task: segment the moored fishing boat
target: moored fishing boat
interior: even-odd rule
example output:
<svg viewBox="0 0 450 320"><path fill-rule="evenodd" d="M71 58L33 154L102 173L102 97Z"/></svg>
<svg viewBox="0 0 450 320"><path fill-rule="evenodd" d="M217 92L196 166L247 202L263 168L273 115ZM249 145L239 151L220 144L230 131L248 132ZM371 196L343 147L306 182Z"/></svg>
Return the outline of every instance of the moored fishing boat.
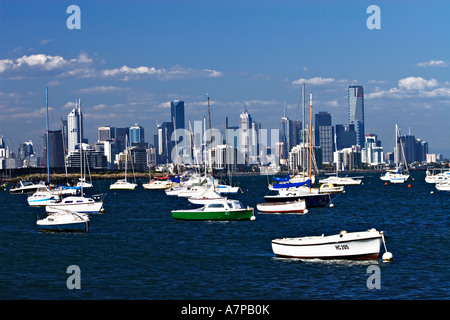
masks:
<svg viewBox="0 0 450 320"><path fill-rule="evenodd" d="M278 202L260 203L256 205L258 211L265 213L307 213L308 211L306 208L306 204L305 200L295 200L297 201L287 202Z"/></svg>
<svg viewBox="0 0 450 320"><path fill-rule="evenodd" d="M236 200L221 199L219 200L209 202L202 207L194 209L178 210L172 210L172 216L174 219L185 220L219 220L217 221L226 220L254 220L254 215L253 208L249 207L245 208L241 202Z"/></svg>
<svg viewBox="0 0 450 320"><path fill-rule="evenodd" d="M380 232L375 229L371 229L363 232L354 232L348 233L342 230L338 235L323 236L325 235L304 237L275 239L271 241L273 251L276 256L306 259L340 259L363 260L376 260L379 256L382 238L384 240L382 231Z"/></svg>

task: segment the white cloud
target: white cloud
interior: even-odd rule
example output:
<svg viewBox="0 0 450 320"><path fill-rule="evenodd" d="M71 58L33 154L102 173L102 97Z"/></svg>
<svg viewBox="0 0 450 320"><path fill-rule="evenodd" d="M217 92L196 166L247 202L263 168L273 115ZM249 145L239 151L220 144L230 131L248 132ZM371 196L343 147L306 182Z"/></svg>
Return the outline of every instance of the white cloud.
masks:
<svg viewBox="0 0 450 320"><path fill-rule="evenodd" d="M300 85L304 83L306 84L313 85L317 85L317 86L329 84L336 81L334 78L329 78L315 77L309 79L301 78L292 82L292 84L296 85Z"/></svg>
<svg viewBox="0 0 450 320"><path fill-rule="evenodd" d="M442 60L431 60L427 62L422 62L417 64L416 66L419 67L448 67L449 65L448 63Z"/></svg>
<svg viewBox="0 0 450 320"><path fill-rule="evenodd" d="M68 76L73 75L77 75L81 73L86 74L86 66L92 63L92 60L86 54L82 53L75 59L68 60L60 56L56 56L41 54L25 55L16 59L0 59L0 75L12 78L22 78L39 76L56 75L52 72L59 72L59 76L63 75ZM79 71L83 69L83 73Z"/></svg>
<svg viewBox="0 0 450 320"><path fill-rule="evenodd" d="M123 79L121 80L129 80L133 78L137 78L143 76L154 77L161 80L178 79L184 78L203 77L219 77L223 76L223 73L219 71L210 69L196 69L186 68L180 65L176 65L168 69L163 68L159 69L152 67L142 66L134 68L125 65L120 68L110 69L104 70L101 72L104 77L118 77Z"/></svg>
<svg viewBox="0 0 450 320"><path fill-rule="evenodd" d="M406 77L398 81L398 87L391 88L387 90L381 90L378 86L374 92L365 93L365 98L371 99L382 98L392 98L396 99L415 98L432 98L439 97L450 98L450 87L447 82L442 85L435 79L430 79L428 80L421 77Z"/></svg>
<svg viewBox="0 0 450 320"><path fill-rule="evenodd" d="M427 89L437 87L438 83L436 79L433 79L427 80L420 77L408 77L399 80L398 85L400 89L411 90L417 90L422 91Z"/></svg>
<svg viewBox="0 0 450 320"><path fill-rule="evenodd" d="M116 92L128 91L130 89L125 87L107 86L97 86L95 87L86 88L80 89L78 91L79 93L88 94L100 94Z"/></svg>

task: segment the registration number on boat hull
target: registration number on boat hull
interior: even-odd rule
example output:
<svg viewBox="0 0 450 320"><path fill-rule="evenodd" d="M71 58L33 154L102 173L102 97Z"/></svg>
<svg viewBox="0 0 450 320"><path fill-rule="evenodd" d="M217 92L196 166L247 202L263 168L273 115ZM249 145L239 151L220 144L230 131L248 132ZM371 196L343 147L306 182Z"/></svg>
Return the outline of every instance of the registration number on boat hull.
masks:
<svg viewBox="0 0 450 320"><path fill-rule="evenodd" d="M338 250L348 250L349 248L349 246L345 244L341 244L343 245L335 245L335 249Z"/></svg>

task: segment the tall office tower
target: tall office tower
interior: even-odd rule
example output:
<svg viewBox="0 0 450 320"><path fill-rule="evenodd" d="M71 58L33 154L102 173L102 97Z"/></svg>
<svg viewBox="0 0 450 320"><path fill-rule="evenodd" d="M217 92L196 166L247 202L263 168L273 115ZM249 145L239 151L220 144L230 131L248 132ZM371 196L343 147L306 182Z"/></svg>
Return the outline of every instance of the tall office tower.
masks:
<svg viewBox="0 0 450 320"><path fill-rule="evenodd" d="M64 158L63 137L62 130L58 130L54 131L48 130L49 152L49 164L50 168L64 168L65 166L64 162Z"/></svg>
<svg viewBox="0 0 450 320"><path fill-rule="evenodd" d="M75 151L75 146L79 144L83 140L83 125L81 109L81 105L79 102L72 110L69 114L67 118L67 126L68 130L67 134L68 142L67 147L69 153ZM81 133L81 141L80 140L80 131Z"/></svg>
<svg viewBox="0 0 450 320"><path fill-rule="evenodd" d="M250 148L251 138L251 131L252 119L250 115L248 114L247 109L240 114L239 123L239 148L240 154L242 158L240 160L238 157L238 164L244 164L248 165L249 163Z"/></svg>
<svg viewBox="0 0 450 320"><path fill-rule="evenodd" d="M340 150L346 148L350 148L354 145L356 145L356 133L354 124L337 124L335 127L335 148L336 150Z"/></svg>
<svg viewBox="0 0 450 320"><path fill-rule="evenodd" d="M288 152L290 152L292 146L291 145L291 121L285 116L281 118L279 125L279 142L283 142L280 144L281 148L280 153L280 158L283 159L287 159L288 157Z"/></svg>
<svg viewBox="0 0 450 320"><path fill-rule="evenodd" d="M114 139L115 139L115 127L105 126L103 127L99 127L98 130L98 141L110 141Z"/></svg>
<svg viewBox="0 0 450 320"><path fill-rule="evenodd" d="M302 129L302 122L299 120L293 120L295 121L291 121L291 148L301 143L302 141L301 133Z"/></svg>
<svg viewBox="0 0 450 320"><path fill-rule="evenodd" d="M174 130L177 129L185 129L185 118L184 105L184 101L174 100L171 104L171 117L170 121L173 122L173 126Z"/></svg>
<svg viewBox="0 0 450 320"><path fill-rule="evenodd" d="M128 140L130 140L129 133L129 127L116 127L115 134L117 146L117 152L119 153L124 151L125 149L126 142L126 138L128 135Z"/></svg>
<svg viewBox="0 0 450 320"><path fill-rule="evenodd" d="M64 149L64 153L66 154L68 149L68 129L67 120L62 120L61 118L61 127L63 142Z"/></svg>
<svg viewBox="0 0 450 320"><path fill-rule="evenodd" d="M364 103L363 86L349 86L348 91L348 104L349 120L349 124L354 124L356 133L357 141L356 140L357 145L364 147L364 138L365 134L364 129Z"/></svg>
<svg viewBox="0 0 450 320"><path fill-rule="evenodd" d="M144 141L145 136L144 135L144 129L143 127L138 125L139 124L135 124L135 125L129 128L129 137L130 145L133 143L143 143Z"/></svg>
<svg viewBox="0 0 450 320"><path fill-rule="evenodd" d="M322 153L322 162L333 163L334 141L334 129L332 125L331 114L327 112L320 112L317 114L315 114L315 145L321 147Z"/></svg>

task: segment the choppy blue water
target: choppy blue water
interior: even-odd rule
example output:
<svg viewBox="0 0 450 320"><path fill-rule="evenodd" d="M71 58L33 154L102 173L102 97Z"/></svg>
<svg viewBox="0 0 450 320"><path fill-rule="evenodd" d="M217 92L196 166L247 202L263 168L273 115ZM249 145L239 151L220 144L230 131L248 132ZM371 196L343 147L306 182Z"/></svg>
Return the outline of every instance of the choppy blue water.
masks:
<svg viewBox="0 0 450 320"><path fill-rule="evenodd" d="M94 192L107 192L104 214L92 215L89 233L40 233L35 223L38 215L45 216L45 209L28 207L25 196L0 192L0 299L191 299L225 300L268 299L272 300L315 299L450 299L449 242L450 193L438 192L432 184L424 183L424 173L413 173L414 180L404 184L385 186L378 173L364 174L363 185L346 187L346 193L334 197L334 208L314 208L304 215L256 214L256 221L205 222L197 221L178 221L171 218L171 210L191 206L186 199L168 196L162 191L139 188L133 191L108 191L110 181L97 181ZM385 231L387 249L394 254L394 261L388 263L380 261L359 262L282 259L274 256L270 243L273 238L337 233L341 230L362 231L371 228ZM244 193L237 196L245 205L256 206L267 192L267 176L246 176L237 178ZM71 265L78 265L81 271L81 289L68 290L66 284L69 275L66 268ZM367 288L368 267L374 263L380 268L381 289Z"/></svg>

